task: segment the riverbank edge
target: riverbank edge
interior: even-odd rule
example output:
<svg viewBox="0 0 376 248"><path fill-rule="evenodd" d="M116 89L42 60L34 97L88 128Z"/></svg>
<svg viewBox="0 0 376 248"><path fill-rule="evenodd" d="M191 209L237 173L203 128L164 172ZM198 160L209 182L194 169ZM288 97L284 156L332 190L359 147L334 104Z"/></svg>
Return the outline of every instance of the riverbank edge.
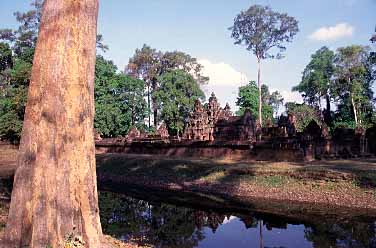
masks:
<svg viewBox="0 0 376 248"><path fill-rule="evenodd" d="M259 212L288 217L293 217L299 214L310 216L330 215L352 218L358 218L369 217L376 218L376 204L365 207L361 205L351 204L341 204L337 202L328 202L325 197L321 197L322 201L317 201L303 200L294 196L294 192L290 192L290 198L271 197L266 195L264 197L251 194L246 194L243 192L236 192L232 189L229 193L226 189L228 188L226 184L195 183L187 182L178 183L158 181L148 181L146 178L142 179L102 173L97 173L98 183L98 187L102 190L106 190L126 193L126 188L138 187L150 192L157 191L186 194L195 194L202 197L219 200L217 208L221 208L225 207L223 204L227 201L238 205L240 209L250 210L250 208Z"/></svg>

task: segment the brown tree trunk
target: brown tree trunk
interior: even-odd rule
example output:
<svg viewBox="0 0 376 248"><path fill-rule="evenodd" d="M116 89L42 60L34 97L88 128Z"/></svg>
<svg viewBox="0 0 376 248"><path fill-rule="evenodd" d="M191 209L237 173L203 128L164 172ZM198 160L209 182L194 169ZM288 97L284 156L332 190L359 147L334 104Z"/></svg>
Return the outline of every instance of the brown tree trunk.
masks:
<svg viewBox="0 0 376 248"><path fill-rule="evenodd" d="M102 247L101 242L102 233L99 216L97 193L94 138L93 134L95 49L98 6L98 0L44 0L42 20L34 59L18 160L18 168L16 172L8 221L2 247L60 247L64 241L64 236L73 233L81 236L85 242L85 247L94 248Z"/></svg>
<svg viewBox="0 0 376 248"><path fill-rule="evenodd" d="M259 58L258 60L258 80L259 96L259 107L258 105L259 119L260 127L262 127L262 95L261 72L261 62Z"/></svg>

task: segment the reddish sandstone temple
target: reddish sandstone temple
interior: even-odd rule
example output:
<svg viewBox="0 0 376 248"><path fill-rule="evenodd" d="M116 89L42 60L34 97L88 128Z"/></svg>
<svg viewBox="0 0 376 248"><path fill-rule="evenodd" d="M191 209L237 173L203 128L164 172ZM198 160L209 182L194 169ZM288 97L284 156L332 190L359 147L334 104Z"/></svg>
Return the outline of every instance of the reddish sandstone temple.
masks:
<svg viewBox="0 0 376 248"><path fill-rule="evenodd" d="M201 102L198 99L195 103L194 112L190 114L190 119L186 125L184 134L183 135L183 139L189 140L208 141L235 141L250 142L254 141L256 130L256 122L249 110L242 116L233 116L228 103L223 110L213 92L206 107L202 106Z"/></svg>
<svg viewBox="0 0 376 248"><path fill-rule="evenodd" d="M133 154L151 154L167 156L218 158L253 160L296 161L331 158L370 156L369 151L376 153L376 147L373 141L376 136L375 128L367 130L359 129L335 129L331 136L325 124L320 124L313 121L301 132L296 132L296 119L293 115L281 116L276 124L269 123L261 129L251 111L246 110L242 116L234 116L228 104L223 109L219 104L214 92L209 99L208 103L204 105L198 100L195 102L194 109L188 120L182 137L170 137L166 125L162 124L158 129L156 134L150 135L141 132L134 127L129 132L127 136L114 139L96 139L97 152L119 152Z"/></svg>

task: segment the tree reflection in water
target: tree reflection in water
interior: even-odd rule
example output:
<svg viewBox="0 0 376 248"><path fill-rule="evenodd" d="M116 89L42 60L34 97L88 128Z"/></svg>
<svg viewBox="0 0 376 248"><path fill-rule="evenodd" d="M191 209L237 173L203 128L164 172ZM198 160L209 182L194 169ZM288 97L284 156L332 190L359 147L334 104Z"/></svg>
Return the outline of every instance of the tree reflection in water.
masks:
<svg viewBox="0 0 376 248"><path fill-rule="evenodd" d="M237 216L239 221L243 221L244 229L255 229L260 228L259 237L254 237L254 239L261 240L260 247L269 247L266 238L266 232L271 231L275 228L280 229L288 229L289 221L282 218L274 218L231 213L224 214L208 210L197 210L187 207L178 207L173 205L162 203L156 203L150 204L146 201L142 200L138 200L121 194L106 192L100 192L99 199L101 220L104 233L108 234L124 240L133 240L140 244L150 244L156 247L173 247L186 248L197 247L200 241L203 241L209 233L206 231L210 229L212 233L216 233L219 227L229 221L231 216ZM369 221L362 222L346 221L336 222L317 219L309 223L302 224L302 232L304 232L304 238L311 243L313 248L331 247L335 248L352 247L376 247L376 226L375 222ZM261 229L259 223L263 223L263 228Z"/></svg>

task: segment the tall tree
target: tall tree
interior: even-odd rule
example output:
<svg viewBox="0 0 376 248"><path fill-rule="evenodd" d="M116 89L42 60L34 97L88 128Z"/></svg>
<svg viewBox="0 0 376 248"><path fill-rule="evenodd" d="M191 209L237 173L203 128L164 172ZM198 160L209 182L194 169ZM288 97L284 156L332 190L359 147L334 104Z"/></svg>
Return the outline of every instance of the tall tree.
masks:
<svg viewBox="0 0 376 248"><path fill-rule="evenodd" d="M330 119L331 105L331 92L332 81L334 73L334 52L326 47L322 47L311 56L311 60L304 70L301 82L297 86L293 87L293 91L297 91L300 92L307 103L321 109L321 102L324 97L326 104L325 118L328 124L332 121Z"/></svg>
<svg viewBox="0 0 376 248"><path fill-rule="evenodd" d="M94 125L97 131L104 137L115 137L121 135L123 136L127 134L130 127L134 125L143 126L144 119L147 115L147 106L144 96L144 83L142 80L133 78L122 73L117 73L117 68L112 61L105 60L102 56L97 56L95 75L95 99L96 111Z"/></svg>
<svg viewBox="0 0 376 248"><path fill-rule="evenodd" d="M199 99L204 100L205 96L196 80L188 73L182 70L173 70L162 75L157 79L160 83L160 87L153 93L158 103L158 107L161 111L161 117L165 122L171 134L178 135L183 129L190 112L193 110L195 100Z"/></svg>
<svg viewBox="0 0 376 248"><path fill-rule="evenodd" d="M351 46L338 48L334 61L335 65L335 72L334 93L337 98L337 101L341 101L341 103L349 102L354 116L355 125L359 125L362 124L362 107L371 101L373 93L371 89L373 80L369 81L367 76L370 72L370 68L367 67L367 62L369 58L368 48L362 46L355 45Z"/></svg>
<svg viewBox="0 0 376 248"><path fill-rule="evenodd" d="M136 49L134 56L129 60L128 69L131 68L133 69L127 73L130 74L135 74L137 78L142 79L145 83L146 88L147 92L147 101L149 110L152 108L151 103L152 93L157 87L156 83L156 79L158 75L162 54L156 50L145 44L141 49ZM149 128L151 127L151 111L149 111L148 124ZM156 115L156 108L154 105L154 115ZM154 117L154 122L155 122L157 117Z"/></svg>
<svg viewBox="0 0 376 248"><path fill-rule="evenodd" d="M75 232L83 238L86 247L92 248L103 247L101 240L102 233L99 219L97 194L94 139L93 134L94 106L94 82L96 31L98 8L98 0L63 0L45 0L44 4L40 31L36 47L25 117L18 159L18 168L15 176L10 209L3 247L58 247L62 245L65 235Z"/></svg>
<svg viewBox="0 0 376 248"><path fill-rule="evenodd" d="M275 58L279 59L283 57L282 53L287 49L283 44L285 42L291 42L293 38L299 30L297 21L293 18L284 13L274 12L269 6L253 5L249 9L238 14L234 21L234 25L230 29L232 32L231 36L235 39L235 45L245 45L247 50L252 52L256 56L258 65L258 78L259 100L258 112L260 126L262 126L262 104L261 61L262 60L270 58ZM273 50L277 50L274 54Z"/></svg>
<svg viewBox="0 0 376 248"><path fill-rule="evenodd" d="M153 93L158 90L160 83L157 78L161 76L165 73L178 69L182 70L192 75L193 78L200 84L204 84L210 79L202 75L203 66L197 62L197 59L183 52L178 51L168 52L162 52L151 48L150 46L144 45L141 49L137 49L134 55L130 60L126 72L131 75L135 75L144 80L147 89L149 108L153 108L154 126L158 126L158 104ZM150 123L150 115L149 118L149 127Z"/></svg>

